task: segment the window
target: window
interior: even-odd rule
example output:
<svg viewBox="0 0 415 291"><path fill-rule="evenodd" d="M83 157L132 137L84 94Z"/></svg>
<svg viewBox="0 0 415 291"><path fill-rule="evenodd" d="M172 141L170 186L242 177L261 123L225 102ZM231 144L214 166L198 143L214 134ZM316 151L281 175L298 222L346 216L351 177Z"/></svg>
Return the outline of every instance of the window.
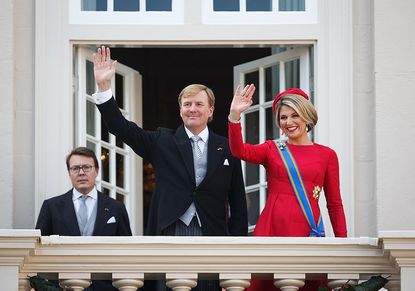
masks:
<svg viewBox="0 0 415 291"><path fill-rule="evenodd" d="M266 140L280 138L280 132L275 123L273 112L271 107L276 93L292 87L299 87L307 92L311 93L312 73L310 59L310 53L308 48L290 48L288 49L273 49L275 54L267 57L243 64L234 67L234 77L235 87L239 84L243 85L251 83L255 84L257 88L253 97L254 102L252 106L242 115L241 120L245 142L253 144L263 143ZM245 162L242 162L247 198L249 227L252 232L260 213L264 207L267 197L267 184L265 170L262 166Z"/></svg>
<svg viewBox="0 0 415 291"><path fill-rule="evenodd" d="M158 24L183 24L183 19L184 1L176 0L83 0L79 1L68 1L69 7L69 16L70 24Z"/></svg>
<svg viewBox="0 0 415 291"><path fill-rule="evenodd" d="M317 0L202 0L202 6L203 22L206 24L244 24L248 23L257 24L313 24L317 23Z"/></svg>
<svg viewBox="0 0 415 291"><path fill-rule="evenodd" d="M111 197L126 204L127 209L129 213L132 226L140 232L142 225L136 225L136 218L143 211L139 208L133 208L142 197L141 193L142 185L141 174L142 168L138 166L137 158L131 149L127 146L118 138L110 134L97 108L93 99L92 94L96 92L96 86L94 78L92 58L92 51L87 49L79 49L78 63L77 67L78 79L78 83L76 115L76 123L77 139L76 144L86 146L91 149L96 153L99 164L99 174L96 181L98 190ZM139 82L139 76L137 72L123 65L118 63L115 77L112 83L112 88L118 105L122 113L127 119L136 120L134 105L138 97L134 95L138 90L134 86Z"/></svg>

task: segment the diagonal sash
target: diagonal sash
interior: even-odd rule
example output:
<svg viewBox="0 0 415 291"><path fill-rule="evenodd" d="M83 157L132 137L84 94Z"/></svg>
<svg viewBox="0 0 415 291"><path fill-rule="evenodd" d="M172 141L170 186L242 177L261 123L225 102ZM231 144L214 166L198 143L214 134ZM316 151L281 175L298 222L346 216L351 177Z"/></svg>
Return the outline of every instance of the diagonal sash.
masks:
<svg viewBox="0 0 415 291"><path fill-rule="evenodd" d="M317 227L314 220L313 213L311 207L304 184L302 179L301 174L294 158L291 152L287 146L284 142L275 141L277 148L286 170L299 205L307 222L310 227L310 236L319 237L325 237L324 224L320 213L317 225Z"/></svg>

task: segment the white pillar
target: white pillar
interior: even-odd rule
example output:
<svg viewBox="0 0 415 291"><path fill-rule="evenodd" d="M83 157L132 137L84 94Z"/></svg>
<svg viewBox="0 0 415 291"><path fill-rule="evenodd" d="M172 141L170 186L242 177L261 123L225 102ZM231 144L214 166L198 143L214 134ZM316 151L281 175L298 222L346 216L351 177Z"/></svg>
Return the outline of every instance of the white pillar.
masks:
<svg viewBox="0 0 415 291"><path fill-rule="evenodd" d="M330 272L327 276L328 282L328 286L333 289L339 288L345 285L346 284L352 285L356 285L358 282L359 278L359 274L330 274Z"/></svg>
<svg viewBox="0 0 415 291"><path fill-rule="evenodd" d="M90 273L59 273L60 285L62 287L69 287L73 289L75 291L82 291L92 283L91 280Z"/></svg>
<svg viewBox="0 0 415 291"><path fill-rule="evenodd" d="M113 282L113 286L117 288L121 291L135 291L138 289L136 288L141 288L144 284L144 274L142 273L114 273L112 274Z"/></svg>
<svg viewBox="0 0 415 291"><path fill-rule="evenodd" d="M413 267L408 267L404 266L406 267L401 267L401 291L413 291L415 287L415 266Z"/></svg>
<svg viewBox="0 0 415 291"><path fill-rule="evenodd" d="M173 291L188 291L197 286L197 281L198 275L196 274L178 274L166 273L166 286L173 289Z"/></svg>
<svg viewBox="0 0 415 291"><path fill-rule="evenodd" d="M82 291L91 284L91 282L90 280L82 279L66 279L60 281L60 286L64 288L65 287L69 287L74 291Z"/></svg>
<svg viewBox="0 0 415 291"><path fill-rule="evenodd" d="M250 284L251 274L247 273L249 274L219 274L220 285L221 287L226 289L226 291L242 291L251 285Z"/></svg>
<svg viewBox="0 0 415 291"><path fill-rule="evenodd" d="M17 291L18 289L19 280L18 275L18 266L0 266L0 274L1 290L13 291Z"/></svg>
<svg viewBox="0 0 415 291"><path fill-rule="evenodd" d="M305 283L305 274L274 274L274 285L282 291L295 291L299 290L299 288L303 287Z"/></svg>

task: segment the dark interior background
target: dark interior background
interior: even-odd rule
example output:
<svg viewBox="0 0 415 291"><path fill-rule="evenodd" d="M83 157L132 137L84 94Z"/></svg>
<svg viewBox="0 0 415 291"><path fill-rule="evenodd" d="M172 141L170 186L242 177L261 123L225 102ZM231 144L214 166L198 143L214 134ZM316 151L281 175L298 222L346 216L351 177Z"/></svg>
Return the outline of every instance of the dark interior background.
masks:
<svg viewBox="0 0 415 291"><path fill-rule="evenodd" d="M227 136L227 118L234 91L233 84L233 66L271 55L271 48L174 48L111 48L111 58L138 71L142 75L143 104L142 108L144 129L151 130L161 127L176 128L182 123L179 113L178 96L181 90L189 84L198 83L204 84L212 89L215 95L215 107L213 120L209 126L218 134ZM155 179L152 165L146 161L143 161L143 226L145 232L152 193L155 187Z"/></svg>
<svg viewBox="0 0 415 291"><path fill-rule="evenodd" d="M143 128L151 130L159 127L177 128L181 123L177 99L181 90L188 85L194 83L201 83L211 88L216 96L214 118L210 126L216 133L227 136L227 117L234 90L233 85L233 66L267 56L271 55L271 48L267 48L111 48L111 58L139 71L142 76L143 98Z"/></svg>

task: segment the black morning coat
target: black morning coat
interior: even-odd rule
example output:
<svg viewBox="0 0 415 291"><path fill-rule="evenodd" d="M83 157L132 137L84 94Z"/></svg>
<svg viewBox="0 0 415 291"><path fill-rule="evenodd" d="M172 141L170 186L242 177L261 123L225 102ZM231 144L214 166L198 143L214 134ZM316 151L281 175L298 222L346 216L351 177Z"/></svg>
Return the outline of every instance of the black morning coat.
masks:
<svg viewBox="0 0 415 291"><path fill-rule="evenodd" d="M179 219L193 202L201 221L203 236L242 236L247 235L247 207L244 186L240 161L232 156L229 147L227 138L218 135L209 129L208 152L208 166L206 175L203 181L196 188L191 142L182 124L177 130L161 128L154 131L148 131L144 130L132 122L125 119L119 109L115 100L111 98L110 100L97 106L110 132L120 138L145 160L152 163L155 175L156 188L152 198L146 235L162 235L162 230Z"/></svg>

